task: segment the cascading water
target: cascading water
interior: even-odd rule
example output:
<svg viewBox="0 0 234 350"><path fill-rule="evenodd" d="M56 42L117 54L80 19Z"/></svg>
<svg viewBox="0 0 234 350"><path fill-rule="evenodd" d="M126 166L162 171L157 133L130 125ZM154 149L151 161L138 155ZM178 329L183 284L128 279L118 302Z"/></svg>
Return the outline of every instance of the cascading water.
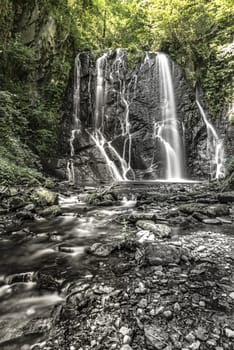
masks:
<svg viewBox="0 0 234 350"><path fill-rule="evenodd" d="M81 69L80 54L78 54L75 59L75 62L74 67L75 65L74 74L74 80L73 101L72 126L70 140L69 138L70 150L70 159L67 163L68 182L73 183L75 182L75 177L73 160L75 152L74 151L74 141L76 137L80 132L80 121L79 117L80 111L80 77Z"/></svg>
<svg viewBox="0 0 234 350"><path fill-rule="evenodd" d="M209 160L210 158L210 174L212 179L216 179L223 178L225 174L224 159L224 150L222 141L218 136L214 128L210 122L208 120L205 112L199 101L198 97L198 93L196 91L196 102L203 119L206 126L207 132L207 156Z"/></svg>
<svg viewBox="0 0 234 350"><path fill-rule="evenodd" d="M154 129L154 136L159 139L164 147L166 155L166 180L178 179L182 179L184 173L183 148L179 131L177 117L176 108L172 78L168 59L166 55L162 53L157 53L156 60L156 66L158 70L159 74L159 94L160 102L161 118L161 122L155 122Z"/></svg>
<svg viewBox="0 0 234 350"><path fill-rule="evenodd" d="M108 141L105 135L105 119L108 119L108 115L105 114L105 106L107 86L107 81L105 78L105 72L107 69L107 54L105 54L97 60L96 64L97 78L96 87L95 120L95 128L94 133L90 135L92 139L101 153L105 160L113 180L122 181L127 181L129 172L133 172L131 168L131 138L129 116L129 103L126 97L126 84L124 80L121 76L121 70L124 66L124 51L117 49L116 52L116 57L111 68L110 79L110 83L113 79L113 75L114 73L119 83L120 102L124 107L125 112L124 118L119 120L121 127L121 135L116 135L115 138L121 136L124 140L122 156L112 144L113 140ZM118 167L112 159L116 159L119 166Z"/></svg>
<svg viewBox="0 0 234 350"><path fill-rule="evenodd" d="M70 158L67 164L67 170L68 178L71 183L75 182L75 169L77 178L95 181L99 179L106 181L128 181L137 180L182 181L185 175L184 144L189 142L187 163L192 174L196 174L197 168L193 173L193 159L199 160L199 152L192 153L193 145L192 133L186 128L190 123L190 117L186 118L187 99L182 103L179 96L184 96L184 92L180 90L181 78L178 67L172 65L167 56L162 53L146 52L144 60L131 71L127 67L126 51L120 49L110 51L96 60L96 75L93 74L90 56L84 53L77 55L75 62L73 101L72 126L69 139L70 149ZM212 125L208 122L204 112L198 100L196 101L207 128L208 139L207 148L212 156L212 169L215 165L214 179L223 176L223 147ZM76 163L80 166L74 169L75 151L78 134L80 139L79 144L80 151ZM177 107L175 100L174 86L179 89L176 93L177 98L180 102ZM208 168L202 164L204 174ZM194 117L199 119L197 111Z"/></svg>

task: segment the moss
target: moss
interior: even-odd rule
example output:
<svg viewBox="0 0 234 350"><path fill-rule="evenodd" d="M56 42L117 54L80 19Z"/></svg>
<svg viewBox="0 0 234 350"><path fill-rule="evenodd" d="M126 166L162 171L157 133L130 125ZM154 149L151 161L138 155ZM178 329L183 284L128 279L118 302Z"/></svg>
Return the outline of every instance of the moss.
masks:
<svg viewBox="0 0 234 350"><path fill-rule="evenodd" d="M58 197L57 193L51 191L47 189L42 187L39 187L34 189L31 195L31 200L35 205L43 207L45 206L49 206L56 205L58 202Z"/></svg>
<svg viewBox="0 0 234 350"><path fill-rule="evenodd" d="M61 215L62 212L61 211L60 207L57 205L54 205L50 206L40 211L39 212L40 215L44 217L55 217Z"/></svg>
<svg viewBox="0 0 234 350"><path fill-rule="evenodd" d="M31 185L31 186L40 184L43 180L43 178L42 174L35 169L30 168L26 166L18 165L13 161L6 158L0 156L0 181L1 185L5 185L9 186L14 185Z"/></svg>

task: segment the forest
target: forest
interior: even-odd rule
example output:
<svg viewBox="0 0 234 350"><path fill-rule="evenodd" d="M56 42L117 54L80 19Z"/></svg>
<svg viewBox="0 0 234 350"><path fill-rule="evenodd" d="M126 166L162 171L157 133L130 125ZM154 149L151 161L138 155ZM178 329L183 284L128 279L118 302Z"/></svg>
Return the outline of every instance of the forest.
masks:
<svg viewBox="0 0 234 350"><path fill-rule="evenodd" d="M2 182L12 182L33 179L40 179L40 159L51 154L51 150L56 153L58 142L58 129L61 117L61 108L75 56L79 51L91 51L96 55L110 48L120 47L128 49L129 65L137 63L143 51L164 51L182 68L187 79L193 87L198 83L203 89L209 109L214 118L219 118L233 98L233 44L234 26L233 19L234 5L232 0L215 0L209 1L195 0L120 1L103 0L83 1L41 1L18 1L2 0L0 5L1 23L0 33L1 39L0 57L1 63L1 131L1 156L0 177ZM233 112L229 118L233 121Z"/></svg>
<svg viewBox="0 0 234 350"><path fill-rule="evenodd" d="M234 74L234 0L0 0L0 308L0 350L234 350Z"/></svg>

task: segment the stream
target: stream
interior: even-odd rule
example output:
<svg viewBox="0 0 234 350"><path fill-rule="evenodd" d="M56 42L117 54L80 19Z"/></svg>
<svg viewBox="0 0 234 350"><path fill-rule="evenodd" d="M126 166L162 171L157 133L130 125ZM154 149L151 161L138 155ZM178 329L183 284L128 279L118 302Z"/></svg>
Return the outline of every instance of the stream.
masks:
<svg viewBox="0 0 234 350"><path fill-rule="evenodd" d="M0 349L19 349L19 341L18 338L15 345L10 341L8 345L7 339L11 337L11 328L15 328L16 334L19 325L26 324L32 319L49 316L55 304L64 303L64 291L72 281L79 279L92 279L93 275L97 273L99 268L98 259L86 253L86 248L97 242L106 242L123 238L123 226L114 220L121 214L131 212L136 202L132 200L123 200L118 206L90 208L78 195L71 195L70 197L60 196L59 203L62 210L62 215L51 219L37 218L34 222L26 221L22 229L2 238L0 248L1 259L0 272L0 324L4 327L0 332L1 340L5 345L0 345ZM20 341L24 350L28 348L27 344L33 344L35 340L35 329L32 329L32 335L26 336L26 345L23 337ZM47 280L41 285L44 281L38 283L38 273ZM10 325L7 333L4 326L8 321ZM59 294L57 290L57 283L61 286ZM22 338L21 330L18 337Z"/></svg>
<svg viewBox="0 0 234 350"><path fill-rule="evenodd" d="M42 344L53 321L54 311L65 302L67 289L75 281L91 282L93 277L99 274L100 264L100 258L87 253L87 249L95 243L104 243L123 240L128 231L136 232L136 228L131 225L126 229L125 221L118 218L151 211L155 213L172 211L176 208L172 208L170 203L165 210L163 202L152 203L146 207L141 205L136 208L137 202L135 193L128 200L123 193L121 202L114 206L100 207L91 206L85 203L83 194L74 193L68 196L60 195L59 202L62 212L60 216L46 219L41 217L36 217L34 221L25 221L22 227L11 234L5 233L1 238L0 252L1 256L0 275L0 349L7 350L22 350L37 349L37 343ZM205 225L205 231L222 233L232 236L233 225L224 224L222 225ZM172 228L172 238L178 235L187 235L194 231L195 226L175 225ZM204 224L198 224L195 229L204 228ZM189 184L186 188L199 186L195 184ZM185 193L184 186L180 192ZM153 190L148 188L149 193ZM123 192L127 192L126 188Z"/></svg>

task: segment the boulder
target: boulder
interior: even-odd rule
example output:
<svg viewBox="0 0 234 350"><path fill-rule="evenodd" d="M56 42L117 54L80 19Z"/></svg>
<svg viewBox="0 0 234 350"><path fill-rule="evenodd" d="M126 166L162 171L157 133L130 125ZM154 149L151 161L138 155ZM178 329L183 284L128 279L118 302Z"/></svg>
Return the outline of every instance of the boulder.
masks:
<svg viewBox="0 0 234 350"><path fill-rule="evenodd" d="M230 203L234 202L234 191L230 191L228 192L224 192L219 194L218 197L219 202L224 203Z"/></svg>
<svg viewBox="0 0 234 350"><path fill-rule="evenodd" d="M174 246L166 244L150 244L145 246L145 261L150 265L167 265L171 263L179 263L181 255L180 249Z"/></svg>
<svg viewBox="0 0 234 350"><path fill-rule="evenodd" d="M54 192L42 187L39 187L34 189L31 195L31 201L37 206L42 206L40 207L56 205L58 204L58 194Z"/></svg>
<svg viewBox="0 0 234 350"><path fill-rule="evenodd" d="M144 230L151 232L157 236L162 238L163 237L169 237L171 233L171 228L168 226L164 224L157 224L150 220L138 220L135 225Z"/></svg>

